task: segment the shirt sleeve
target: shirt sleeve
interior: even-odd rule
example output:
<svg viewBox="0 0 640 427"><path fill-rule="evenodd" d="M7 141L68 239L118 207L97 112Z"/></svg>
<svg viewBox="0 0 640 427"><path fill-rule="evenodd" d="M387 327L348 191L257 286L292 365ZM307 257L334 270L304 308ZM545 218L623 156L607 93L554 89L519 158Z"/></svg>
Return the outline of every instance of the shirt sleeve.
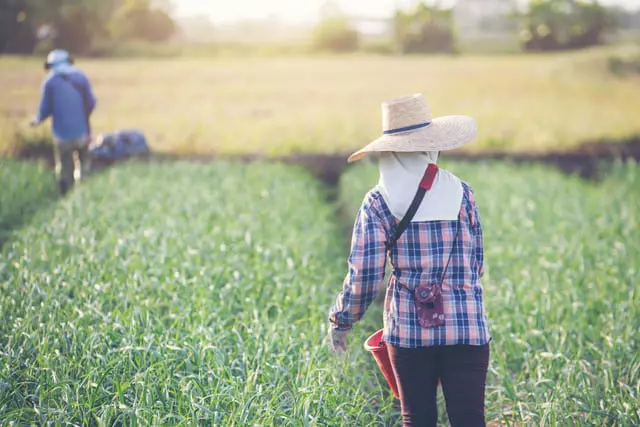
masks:
<svg viewBox="0 0 640 427"><path fill-rule="evenodd" d="M479 272L479 277L484 277L484 252L483 231L479 211L473 191L469 191L469 199L471 204L472 210L473 235L473 239L475 258L475 262Z"/></svg>
<svg viewBox="0 0 640 427"><path fill-rule="evenodd" d="M350 255L348 259L348 272L343 283L343 290L338 296L329 316L329 320L337 330L348 330L352 328L353 324L359 321L378 294L380 285L384 279L387 256L386 245L386 235L381 219L373 207L370 201L365 200L356 217L353 231Z"/></svg>
<svg viewBox="0 0 640 427"><path fill-rule="evenodd" d="M38 121L43 121L50 117L52 113L52 104L53 100L51 97L51 80L47 79L42 86L41 93L41 97L38 115Z"/></svg>

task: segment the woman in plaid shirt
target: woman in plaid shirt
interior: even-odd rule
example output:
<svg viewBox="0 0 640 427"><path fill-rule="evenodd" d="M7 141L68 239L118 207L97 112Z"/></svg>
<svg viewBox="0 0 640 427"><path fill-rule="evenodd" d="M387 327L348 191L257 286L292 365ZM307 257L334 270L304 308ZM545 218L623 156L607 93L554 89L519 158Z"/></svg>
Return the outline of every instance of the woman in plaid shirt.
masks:
<svg viewBox="0 0 640 427"><path fill-rule="evenodd" d="M451 116L432 119L427 103L420 94L383 102L383 136L351 156L348 160L355 161L370 153L379 153L380 183L366 195L356 217L347 272L343 287L329 316L334 351L345 351L347 334L377 296L384 278L387 259L391 262L392 274L386 291L383 334L397 381L405 426L435 426L437 419L436 393L439 380L442 385L452 426L484 426L484 391L489 359L490 336L484 306L481 279L484 269L483 231L472 188L450 173L435 167L439 152L461 146L474 138L477 132L474 120L465 116ZM398 228L413 202L417 207L412 219L398 238ZM422 200L414 200L418 186L429 189ZM419 296L426 290L440 296L424 302ZM424 186L428 166L433 172L428 187Z"/></svg>

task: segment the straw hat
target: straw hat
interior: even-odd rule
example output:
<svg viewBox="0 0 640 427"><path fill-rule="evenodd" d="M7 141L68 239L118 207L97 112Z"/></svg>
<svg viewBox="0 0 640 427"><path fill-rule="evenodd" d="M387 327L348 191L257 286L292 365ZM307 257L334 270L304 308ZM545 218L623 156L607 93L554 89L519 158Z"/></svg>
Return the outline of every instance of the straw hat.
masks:
<svg viewBox="0 0 640 427"><path fill-rule="evenodd" d="M477 125L472 117L456 115L432 118L429 106L421 93L390 100L382 103L382 119L383 135L349 157L347 162L354 162L372 152L410 152L443 151L457 148L471 141L477 134Z"/></svg>

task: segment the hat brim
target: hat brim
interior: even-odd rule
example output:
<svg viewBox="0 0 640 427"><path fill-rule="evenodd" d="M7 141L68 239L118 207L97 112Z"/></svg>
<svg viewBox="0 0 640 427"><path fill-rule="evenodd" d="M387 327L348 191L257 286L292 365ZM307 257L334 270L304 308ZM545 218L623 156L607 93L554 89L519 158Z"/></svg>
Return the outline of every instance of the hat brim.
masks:
<svg viewBox="0 0 640 427"><path fill-rule="evenodd" d="M349 163L354 162L373 152L410 152L443 151L459 148L474 139L477 135L478 130L474 119L468 116L454 115L434 118L429 126L417 130L395 134L386 134L354 153L348 159Z"/></svg>

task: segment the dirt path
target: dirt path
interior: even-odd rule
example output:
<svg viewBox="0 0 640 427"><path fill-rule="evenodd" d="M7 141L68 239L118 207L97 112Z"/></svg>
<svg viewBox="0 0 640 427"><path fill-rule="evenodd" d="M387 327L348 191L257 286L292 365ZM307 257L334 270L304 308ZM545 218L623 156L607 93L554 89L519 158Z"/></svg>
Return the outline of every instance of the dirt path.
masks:
<svg viewBox="0 0 640 427"><path fill-rule="evenodd" d="M596 180L602 177L602 165L616 160L640 162L640 135L621 142L604 140L587 143L575 149L542 153L526 152L485 151L479 152L472 152L464 150L454 150L446 153L446 158L468 162L499 160L518 164L531 163L538 163L553 166L568 174L577 174L583 178ZM334 187L338 184L341 174L348 165L346 161L349 153L329 154L309 153L275 157L270 157L256 154L242 155L188 155L165 153L158 153L144 158L150 161L177 161L211 162L223 160L247 162L258 161L268 161L299 165L305 168L330 187ZM53 166L53 153L49 147L38 146L33 148L27 147L17 154L18 158L29 160L44 160ZM99 169L110 165L107 164L97 164Z"/></svg>

